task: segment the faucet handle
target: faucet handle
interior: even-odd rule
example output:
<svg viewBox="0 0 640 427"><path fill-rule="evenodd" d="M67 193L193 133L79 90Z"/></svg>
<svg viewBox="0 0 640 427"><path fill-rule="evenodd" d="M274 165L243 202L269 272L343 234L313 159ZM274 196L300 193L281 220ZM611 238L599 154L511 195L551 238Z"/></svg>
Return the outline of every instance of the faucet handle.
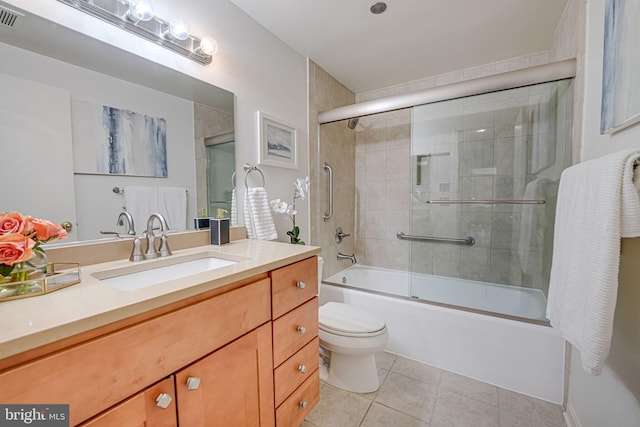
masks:
<svg viewBox="0 0 640 427"><path fill-rule="evenodd" d="M344 238L350 236L350 234L348 233L344 233L341 227L337 227L335 235L335 242L339 244L341 243Z"/></svg>
<svg viewBox="0 0 640 427"><path fill-rule="evenodd" d="M160 239L160 244L158 250L160 258L161 257L173 255L169 247L168 241L168 237L165 232L162 232Z"/></svg>
<svg viewBox="0 0 640 427"><path fill-rule="evenodd" d="M145 256L142 250L142 247L140 239L138 236L135 236L133 240L133 246L132 251L130 257L130 261L134 262L141 261L145 259Z"/></svg>

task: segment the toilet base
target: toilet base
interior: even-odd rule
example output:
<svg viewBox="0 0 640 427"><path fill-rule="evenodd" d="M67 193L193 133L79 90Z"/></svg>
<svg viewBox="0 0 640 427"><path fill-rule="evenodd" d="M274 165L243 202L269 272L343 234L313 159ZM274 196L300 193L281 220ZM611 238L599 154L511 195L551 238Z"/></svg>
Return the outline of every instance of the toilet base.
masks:
<svg viewBox="0 0 640 427"><path fill-rule="evenodd" d="M329 368L321 364L320 371L320 376L321 380L334 387L344 390L359 393L369 393L378 390L379 386L379 381L374 354L358 355L347 355L331 352Z"/></svg>

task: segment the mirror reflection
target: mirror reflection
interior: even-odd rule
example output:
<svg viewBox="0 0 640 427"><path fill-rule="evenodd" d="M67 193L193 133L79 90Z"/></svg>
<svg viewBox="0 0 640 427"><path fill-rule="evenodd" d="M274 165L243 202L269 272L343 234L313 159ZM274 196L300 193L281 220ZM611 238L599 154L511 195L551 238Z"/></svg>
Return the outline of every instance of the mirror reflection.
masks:
<svg viewBox="0 0 640 427"><path fill-rule="evenodd" d="M166 215L171 230L189 230L194 228L193 217L214 212L218 207L231 212L232 176L235 170L234 113L234 94L34 16L27 17L18 29L0 29L0 91L0 144L3 154L3 177L13 185L5 186L0 203L0 211L17 211L59 223L68 222L74 225L67 240L93 240L128 233L124 224L117 225L119 214L125 209L132 213L137 234L145 230L147 213L158 211Z"/></svg>

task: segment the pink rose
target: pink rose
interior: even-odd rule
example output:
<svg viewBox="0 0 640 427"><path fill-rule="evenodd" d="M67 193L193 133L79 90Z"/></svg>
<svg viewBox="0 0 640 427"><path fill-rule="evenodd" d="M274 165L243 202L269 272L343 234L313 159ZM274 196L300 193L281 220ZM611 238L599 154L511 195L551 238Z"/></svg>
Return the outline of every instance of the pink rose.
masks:
<svg viewBox="0 0 640 427"><path fill-rule="evenodd" d="M0 235L12 233L26 234L26 219L28 219L24 217L18 212L4 213L0 213Z"/></svg>
<svg viewBox="0 0 640 427"><path fill-rule="evenodd" d="M30 259L33 255L33 248L36 244L35 241L19 233L11 233L0 236L0 264L5 264L10 266Z"/></svg>
<svg viewBox="0 0 640 427"><path fill-rule="evenodd" d="M26 221L35 233L35 237L38 241L43 242L53 240L66 238L67 234L66 230L61 226L50 221L37 218L28 217Z"/></svg>

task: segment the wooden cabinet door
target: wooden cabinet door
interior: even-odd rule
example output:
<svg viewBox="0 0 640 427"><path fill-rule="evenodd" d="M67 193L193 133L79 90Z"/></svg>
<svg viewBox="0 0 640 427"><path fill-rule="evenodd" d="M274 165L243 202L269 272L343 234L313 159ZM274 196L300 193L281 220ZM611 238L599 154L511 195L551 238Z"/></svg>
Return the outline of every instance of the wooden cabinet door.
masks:
<svg viewBox="0 0 640 427"><path fill-rule="evenodd" d="M176 410L174 387L174 377L172 376L160 382L139 393L83 424L82 427L143 427L147 426L160 427L177 427ZM156 400L162 392L172 397L166 408L162 408L157 405Z"/></svg>
<svg viewBox="0 0 640 427"><path fill-rule="evenodd" d="M271 341L271 323L267 323L199 361L183 369L176 374L176 387L179 422L181 426L198 427L198 426L273 427L275 422L274 411L273 372Z"/></svg>

